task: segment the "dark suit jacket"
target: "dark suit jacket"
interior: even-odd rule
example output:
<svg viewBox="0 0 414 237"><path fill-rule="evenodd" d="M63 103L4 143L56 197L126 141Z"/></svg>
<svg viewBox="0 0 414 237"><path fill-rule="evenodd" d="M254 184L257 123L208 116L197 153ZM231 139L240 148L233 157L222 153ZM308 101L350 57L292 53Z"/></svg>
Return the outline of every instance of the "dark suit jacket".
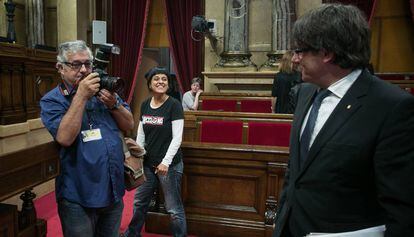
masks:
<svg viewBox="0 0 414 237"><path fill-rule="evenodd" d="M303 236L311 232L338 232L355 230L385 224L387 229L386 236L414 236L414 97L397 87L370 75L368 71L364 70L335 108L313 143L302 169L299 169L299 146L300 130L305 116L311 104L311 99L318 88L308 83L303 84L294 117L290 143L290 157L283 190L277 212L273 237L281 236L281 230L288 224L294 236Z"/></svg>

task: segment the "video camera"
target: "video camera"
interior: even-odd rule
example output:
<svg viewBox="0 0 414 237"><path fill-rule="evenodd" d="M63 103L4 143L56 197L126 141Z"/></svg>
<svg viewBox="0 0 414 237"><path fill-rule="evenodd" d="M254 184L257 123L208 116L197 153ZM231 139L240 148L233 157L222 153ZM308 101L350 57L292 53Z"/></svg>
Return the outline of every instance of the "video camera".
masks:
<svg viewBox="0 0 414 237"><path fill-rule="evenodd" d="M211 31L209 30L214 28L214 22L210 21L207 21L204 16L200 15L195 15L197 16L193 16L191 24L192 29L197 32L208 33Z"/></svg>
<svg viewBox="0 0 414 237"><path fill-rule="evenodd" d="M112 44L101 44L97 49L95 55L93 65L93 72L98 72L100 79L100 89L106 89L111 92L119 91L123 88L124 84L123 80L119 77L115 77L111 76L105 71L110 61L109 60L111 54L120 55L120 50L119 46Z"/></svg>
<svg viewBox="0 0 414 237"><path fill-rule="evenodd" d="M209 40L212 47L215 52L217 52L217 42L218 40L216 35L217 33L216 25L216 21L214 19L206 20L204 16L200 15L196 15L192 17L191 26L192 30L191 32L191 36L194 41L201 41L202 39L203 38L197 39L193 36L193 32L201 33L202 35L207 37Z"/></svg>

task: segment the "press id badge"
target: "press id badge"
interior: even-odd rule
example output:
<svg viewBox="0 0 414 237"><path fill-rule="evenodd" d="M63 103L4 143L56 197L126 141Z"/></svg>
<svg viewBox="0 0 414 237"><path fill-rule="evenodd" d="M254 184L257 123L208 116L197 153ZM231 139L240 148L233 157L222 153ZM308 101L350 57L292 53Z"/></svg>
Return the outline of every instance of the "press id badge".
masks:
<svg viewBox="0 0 414 237"><path fill-rule="evenodd" d="M81 131L82 137L83 142L87 142L91 141L98 140L102 139L102 137L100 129L99 128L97 129L93 129Z"/></svg>

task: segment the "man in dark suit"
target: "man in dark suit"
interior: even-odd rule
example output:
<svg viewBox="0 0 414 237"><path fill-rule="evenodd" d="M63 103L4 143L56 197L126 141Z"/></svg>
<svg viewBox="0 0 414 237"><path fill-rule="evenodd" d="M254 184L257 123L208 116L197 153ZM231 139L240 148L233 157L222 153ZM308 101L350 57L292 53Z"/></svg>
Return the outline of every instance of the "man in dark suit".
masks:
<svg viewBox="0 0 414 237"><path fill-rule="evenodd" d="M304 236L312 232L324 232L333 233L351 231L383 225L386 227L385 236L414 236L414 97L401 89L371 75L365 68L369 63L370 55L370 42L368 25L361 12L356 7L336 4L325 4L308 12L295 22L293 33L293 42L297 48L292 61L297 64L301 71L304 83L300 91L291 134L289 163L275 221L273 237L286 236Z"/></svg>

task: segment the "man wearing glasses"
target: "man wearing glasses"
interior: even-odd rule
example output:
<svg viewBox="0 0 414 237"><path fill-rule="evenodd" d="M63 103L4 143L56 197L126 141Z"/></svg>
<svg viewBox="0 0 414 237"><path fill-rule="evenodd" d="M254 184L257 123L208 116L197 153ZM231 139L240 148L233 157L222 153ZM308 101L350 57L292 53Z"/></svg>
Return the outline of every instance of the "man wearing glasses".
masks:
<svg viewBox="0 0 414 237"><path fill-rule="evenodd" d="M361 230L373 227L378 232L385 232L385 236L412 236L414 232L414 187L413 183L414 165L414 97L399 88L377 78L366 69L370 59L370 34L367 22L359 9L355 7L336 4L325 4L308 12L295 22L293 29L293 41L297 48L292 60L300 69L304 83L299 93L291 134L290 147L290 157L276 216L273 237L286 236L303 236L316 232L335 233Z"/></svg>
<svg viewBox="0 0 414 237"><path fill-rule="evenodd" d="M91 237L96 236L117 237L123 209L124 182L123 169L124 152L121 139L119 135L120 130L124 131L132 129L134 125L133 117L129 107L116 93L100 88L100 79L97 73L92 73L92 53L83 41L60 43L56 66L63 81L58 86L47 93L40 101L42 121L55 140L60 146L60 174L56 179L56 197L58 204L58 211L64 236Z"/></svg>

